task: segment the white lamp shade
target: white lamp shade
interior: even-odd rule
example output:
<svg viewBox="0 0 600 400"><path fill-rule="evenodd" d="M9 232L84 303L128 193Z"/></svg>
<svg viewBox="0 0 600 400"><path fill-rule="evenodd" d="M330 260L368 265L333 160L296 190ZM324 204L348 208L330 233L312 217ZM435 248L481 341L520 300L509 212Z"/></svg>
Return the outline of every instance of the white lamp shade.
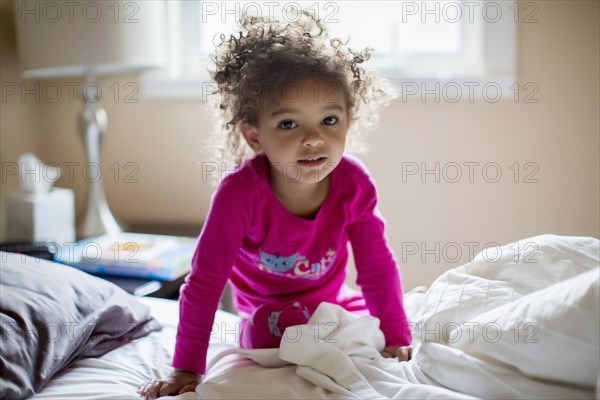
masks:
<svg viewBox="0 0 600 400"><path fill-rule="evenodd" d="M165 63L165 5L163 1L154 0L128 1L97 1L59 2L35 1L18 1L15 19L19 55L25 78L41 78L85 75L91 68L94 74L107 74L129 72L142 69L162 67ZM70 8L67 3L74 5Z"/></svg>

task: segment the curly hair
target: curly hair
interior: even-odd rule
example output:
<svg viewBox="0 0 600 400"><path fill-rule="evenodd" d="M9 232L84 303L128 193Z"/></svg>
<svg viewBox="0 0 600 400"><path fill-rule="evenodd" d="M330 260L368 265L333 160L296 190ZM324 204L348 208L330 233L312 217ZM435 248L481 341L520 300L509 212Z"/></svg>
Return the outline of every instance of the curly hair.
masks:
<svg viewBox="0 0 600 400"><path fill-rule="evenodd" d="M300 17L296 22L287 22L261 17L243 16L238 23L239 34L228 37L221 33L221 41L211 58L215 65L215 71L209 71L218 89L209 96L207 103L209 110L216 114L217 126L207 142L207 152L220 163L240 165L252 152L241 135L240 124L245 121L256 125L261 107L265 106L266 98L282 91L288 85L306 77L315 77L335 84L342 90L352 122L347 137L347 148L349 152L362 153L367 151L366 142L361 138L366 131L376 125L378 118L378 109L396 96L396 90L386 81L378 78L372 73L362 68L361 64L368 60L373 49L369 47L362 51L354 51L338 38L329 38L324 25L309 12L302 9Z"/></svg>

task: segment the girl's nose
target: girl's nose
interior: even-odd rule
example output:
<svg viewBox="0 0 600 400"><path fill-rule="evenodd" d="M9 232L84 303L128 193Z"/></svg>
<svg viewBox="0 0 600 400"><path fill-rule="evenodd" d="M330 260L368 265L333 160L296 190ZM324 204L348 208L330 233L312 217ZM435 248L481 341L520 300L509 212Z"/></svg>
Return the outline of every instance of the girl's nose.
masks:
<svg viewBox="0 0 600 400"><path fill-rule="evenodd" d="M323 140L321 136L319 135L317 131L311 131L306 134L304 138L303 145L308 147L312 147L319 146L323 144Z"/></svg>

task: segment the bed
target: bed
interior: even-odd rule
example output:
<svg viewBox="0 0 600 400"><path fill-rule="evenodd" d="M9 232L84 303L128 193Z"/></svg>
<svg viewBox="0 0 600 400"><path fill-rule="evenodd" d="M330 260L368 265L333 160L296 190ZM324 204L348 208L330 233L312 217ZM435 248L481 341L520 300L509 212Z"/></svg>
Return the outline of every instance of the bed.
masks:
<svg viewBox="0 0 600 400"><path fill-rule="evenodd" d="M469 263L444 273L424 293L412 291L405 294L405 305L412 324L414 353L411 361L403 363L378 356L384 341L376 318L355 316L335 305L322 303L308 324L289 328L280 349L242 350L236 346L239 317L221 310L217 312L209 348L207 373L195 392L173 397L179 399L214 398L320 398L327 399L370 398L599 398L600 316L600 242L593 238L544 235L527 239L478 255ZM130 322L134 335L99 357L76 357L51 376L31 399L137 399L136 389L142 381L168 375L178 319L178 307L175 301L151 298L131 298L150 312L151 318L142 318L146 332ZM157 321L163 326L160 330L152 324ZM7 264L3 256L3 276ZM3 349L3 365L7 363Z"/></svg>

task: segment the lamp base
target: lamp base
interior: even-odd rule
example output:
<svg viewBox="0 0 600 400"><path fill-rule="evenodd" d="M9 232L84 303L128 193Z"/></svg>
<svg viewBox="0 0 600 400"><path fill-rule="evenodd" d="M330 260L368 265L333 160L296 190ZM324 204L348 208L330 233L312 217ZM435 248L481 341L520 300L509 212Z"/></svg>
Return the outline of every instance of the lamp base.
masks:
<svg viewBox="0 0 600 400"><path fill-rule="evenodd" d="M98 171L97 179L89 179L89 187L86 212L78 228L78 236L80 239L98 236L107 233L116 233L122 230L114 218L109 208L105 195L102 178L102 172L100 164L100 149L102 136L107 130L108 120L106 111L94 101L90 101L86 93L82 93L86 103L84 109L80 115L80 126L87 155L90 166L95 166ZM88 83L92 80L91 72L88 76Z"/></svg>
<svg viewBox="0 0 600 400"><path fill-rule="evenodd" d="M107 233L112 234L123 231L113 216L109 208L105 198L98 198L98 196L92 196L92 190L90 190L85 215L78 227L78 238L83 239L102 235Z"/></svg>

